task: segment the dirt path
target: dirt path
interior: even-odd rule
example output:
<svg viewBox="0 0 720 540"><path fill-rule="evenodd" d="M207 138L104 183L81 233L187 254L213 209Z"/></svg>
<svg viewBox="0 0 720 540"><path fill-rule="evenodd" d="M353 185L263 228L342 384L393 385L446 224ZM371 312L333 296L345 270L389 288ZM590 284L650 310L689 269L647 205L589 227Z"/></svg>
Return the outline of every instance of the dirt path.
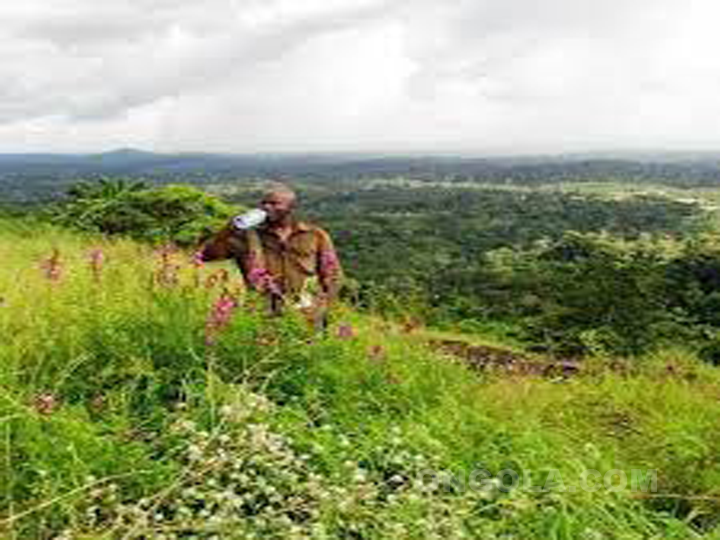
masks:
<svg viewBox="0 0 720 540"><path fill-rule="evenodd" d="M462 360L464 364L474 370L484 372L500 372L524 375L537 375L547 377L569 377L580 373L580 364L576 361L532 358L510 350L484 345L476 345L461 340L443 339L430 339L427 343L434 350L449 354Z"/></svg>

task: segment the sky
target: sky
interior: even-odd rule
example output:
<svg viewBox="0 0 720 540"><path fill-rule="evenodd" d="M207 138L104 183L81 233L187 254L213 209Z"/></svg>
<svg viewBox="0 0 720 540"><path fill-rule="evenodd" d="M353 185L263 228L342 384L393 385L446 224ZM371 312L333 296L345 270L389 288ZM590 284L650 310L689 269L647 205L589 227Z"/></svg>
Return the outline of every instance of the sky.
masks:
<svg viewBox="0 0 720 540"><path fill-rule="evenodd" d="M0 3L0 152L94 152L129 147L161 152L318 152L341 151L459 153L550 153L610 150L713 150L720 147L720 3L715 0L174 0L25 0Z"/></svg>

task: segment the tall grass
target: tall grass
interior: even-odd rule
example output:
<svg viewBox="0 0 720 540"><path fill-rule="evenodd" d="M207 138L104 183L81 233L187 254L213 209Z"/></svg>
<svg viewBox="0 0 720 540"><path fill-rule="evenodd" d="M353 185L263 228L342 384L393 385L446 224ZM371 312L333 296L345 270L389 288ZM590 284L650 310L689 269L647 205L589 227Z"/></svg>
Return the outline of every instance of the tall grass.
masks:
<svg viewBox="0 0 720 540"><path fill-rule="evenodd" d="M9 538L441 538L565 539L720 538L716 523L720 506L720 378L715 370L675 351L633 362L590 362L580 377L549 380L530 376L471 373L455 360L430 352L417 338L381 321L360 316L345 307L337 307L328 336L316 336L298 314L269 318L260 299L244 292L231 266L196 267L187 253L70 233L29 222L10 220L0 223L0 331L0 533ZM621 489L598 480L592 491L580 489L583 474L594 470L601 477L614 469L630 477L633 470L657 471L657 490ZM455 474L455 483L418 481L433 476L431 470ZM517 472L523 481L506 489L504 469ZM474 471L485 481L472 486L460 481Z"/></svg>

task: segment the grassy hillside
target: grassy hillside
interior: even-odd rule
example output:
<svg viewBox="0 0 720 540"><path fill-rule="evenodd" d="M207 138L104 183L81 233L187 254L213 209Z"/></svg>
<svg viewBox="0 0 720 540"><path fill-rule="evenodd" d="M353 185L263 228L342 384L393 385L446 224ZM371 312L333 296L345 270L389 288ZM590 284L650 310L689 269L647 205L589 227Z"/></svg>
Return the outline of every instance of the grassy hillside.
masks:
<svg viewBox="0 0 720 540"><path fill-rule="evenodd" d="M269 320L259 299L244 293L232 268L220 266L197 267L186 253L73 234L33 223L7 219L0 224L0 332L0 535L4 538L399 538L569 539L720 538L720 374L686 355L673 351L637 360L588 360L578 374L541 377L507 369L478 373L465 367L458 359L429 350L420 331L408 333L395 325L338 308L328 337L313 336L300 315Z"/></svg>

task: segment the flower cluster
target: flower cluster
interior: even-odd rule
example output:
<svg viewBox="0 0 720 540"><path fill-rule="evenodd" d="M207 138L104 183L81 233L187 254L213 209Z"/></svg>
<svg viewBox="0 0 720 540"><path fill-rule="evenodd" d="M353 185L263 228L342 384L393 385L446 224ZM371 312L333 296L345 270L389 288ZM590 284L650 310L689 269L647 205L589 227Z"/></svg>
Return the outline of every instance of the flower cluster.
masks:
<svg viewBox="0 0 720 540"><path fill-rule="evenodd" d="M381 538L464 538L468 518L483 498L473 493L454 494L442 491L442 486L428 485L418 481L423 470L438 470L439 458L418 452L409 445L401 429L396 428L371 452L358 454L352 440L329 423L311 430L313 443L300 444L274 427L275 405L261 395L239 387L233 398L219 409L221 421L214 430L207 431L181 412L167 436L175 439L180 446L173 451L180 461L182 472L169 488L139 501L128 501L115 484L94 490L85 510L84 530L90 532L104 529L119 537L168 539L193 538L274 538L278 539Z"/></svg>
<svg viewBox="0 0 720 540"><path fill-rule="evenodd" d="M206 345L213 345L218 335L224 328L228 326L232 318L234 312L238 305L238 301L227 293L223 293L214 303L206 321L205 330Z"/></svg>
<svg viewBox="0 0 720 540"><path fill-rule="evenodd" d="M266 268L260 267L256 267L251 269L248 275L248 280L256 290L265 292L266 291L278 296L282 296L282 291L270 272Z"/></svg>

